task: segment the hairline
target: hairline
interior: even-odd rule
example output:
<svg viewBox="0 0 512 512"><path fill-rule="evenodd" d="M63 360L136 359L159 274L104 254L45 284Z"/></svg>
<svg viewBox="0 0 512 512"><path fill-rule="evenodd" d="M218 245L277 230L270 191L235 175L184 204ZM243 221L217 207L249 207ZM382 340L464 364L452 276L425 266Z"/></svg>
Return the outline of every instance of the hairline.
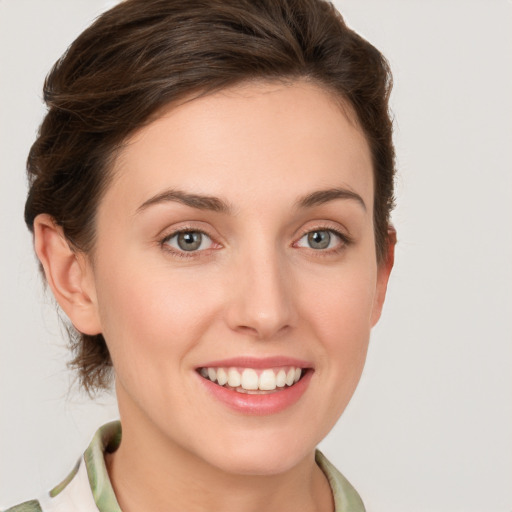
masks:
<svg viewBox="0 0 512 512"><path fill-rule="evenodd" d="M194 88L189 91L170 100L161 106L154 108L141 123L126 133L117 144L114 140L111 148L102 164L102 183L101 190L96 199L96 205L92 222L92 235L87 248L80 248L74 242L70 241L79 252L83 252L94 266L95 260L98 211L109 188L113 186L122 173L122 161L124 150L142 129L161 118L175 109L195 100L222 92L253 85L260 86L275 84L279 84L290 87L301 83L311 85L324 92L341 112L352 126L358 130L366 143L371 159L372 171L371 176L372 180L373 200L372 206L374 211L376 195L375 165L373 161L373 152L367 136L360 122L355 108L348 98L324 81L310 74L293 73L289 74L283 73L282 75L268 76L263 75L247 76L222 85ZM377 260L377 236L375 222L373 228Z"/></svg>

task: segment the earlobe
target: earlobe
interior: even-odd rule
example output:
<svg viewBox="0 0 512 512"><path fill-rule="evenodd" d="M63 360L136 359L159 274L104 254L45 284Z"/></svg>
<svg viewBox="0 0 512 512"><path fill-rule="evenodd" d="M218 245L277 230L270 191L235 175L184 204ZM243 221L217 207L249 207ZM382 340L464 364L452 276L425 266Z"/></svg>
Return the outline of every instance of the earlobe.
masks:
<svg viewBox="0 0 512 512"><path fill-rule="evenodd" d="M78 253L71 248L63 233L62 228L55 223L52 217L46 214L39 214L34 221L34 243L36 253L43 267L47 281L57 301L70 320L73 325L79 332L90 335L99 334L101 330L92 274L92 270L87 262L85 255Z"/></svg>
<svg viewBox="0 0 512 512"><path fill-rule="evenodd" d="M395 228L391 225L388 228L388 239L387 251L385 259L379 264L377 274L377 286L372 313L371 324L372 328L377 323L380 318L386 294L389 277L394 264L394 260L395 248L397 240L397 236Z"/></svg>

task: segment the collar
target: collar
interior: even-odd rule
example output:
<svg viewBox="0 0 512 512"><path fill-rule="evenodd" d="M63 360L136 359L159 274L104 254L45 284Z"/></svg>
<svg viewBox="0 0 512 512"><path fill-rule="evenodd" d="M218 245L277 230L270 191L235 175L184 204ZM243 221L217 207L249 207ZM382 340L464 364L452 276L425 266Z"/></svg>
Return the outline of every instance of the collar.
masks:
<svg viewBox="0 0 512 512"><path fill-rule="evenodd" d="M109 478L105 462L105 453L112 453L119 447L122 435L121 423L117 420L103 426L96 432L83 457L88 483L97 508L101 512L121 512L120 508ZM330 485L334 500L335 512L366 512L363 503L358 493L348 481L328 460L320 451L316 449L315 458L316 462L326 476ZM77 476L81 460L63 482L50 491L50 497L53 498L66 493L62 493Z"/></svg>

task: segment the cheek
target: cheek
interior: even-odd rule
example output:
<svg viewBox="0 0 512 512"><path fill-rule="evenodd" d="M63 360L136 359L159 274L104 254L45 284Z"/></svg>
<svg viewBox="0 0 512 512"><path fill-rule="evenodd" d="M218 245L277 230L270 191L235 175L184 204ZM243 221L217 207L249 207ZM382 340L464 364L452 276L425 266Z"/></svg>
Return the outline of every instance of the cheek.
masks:
<svg viewBox="0 0 512 512"><path fill-rule="evenodd" d="M372 312L376 286L376 273L371 266L359 265L332 273L323 280L318 280L307 294L307 306L303 309L312 311L312 320L319 331L323 333L325 339L336 344L344 342L349 343L356 343L359 338L368 334L371 327Z"/></svg>
<svg viewBox="0 0 512 512"><path fill-rule="evenodd" d="M335 386L339 388L347 386L347 390L353 390L358 381L364 365L367 351L370 333L370 326L371 296L364 289L357 293L353 288L350 293L345 294L341 297L330 296L330 301L324 303L325 308L322 313L318 315L317 330L322 341L325 354L329 359L329 368L336 374L330 376Z"/></svg>
<svg viewBox="0 0 512 512"><path fill-rule="evenodd" d="M201 287L201 277L172 272L168 269L126 260L117 261L116 267L99 273L97 281L98 301L104 336L107 342L118 374L125 366L140 366L144 364L163 366L173 364L195 344L212 320L219 302L215 290Z"/></svg>
<svg viewBox="0 0 512 512"><path fill-rule="evenodd" d="M303 310L308 316L309 322L320 342L322 365L326 370L322 378L325 379L325 384L345 406L359 380L365 362L372 322L372 315L376 282L376 269L370 261L366 264L347 265L346 270L340 268L340 272L334 273L322 283L318 282L313 291L308 294L308 299Z"/></svg>

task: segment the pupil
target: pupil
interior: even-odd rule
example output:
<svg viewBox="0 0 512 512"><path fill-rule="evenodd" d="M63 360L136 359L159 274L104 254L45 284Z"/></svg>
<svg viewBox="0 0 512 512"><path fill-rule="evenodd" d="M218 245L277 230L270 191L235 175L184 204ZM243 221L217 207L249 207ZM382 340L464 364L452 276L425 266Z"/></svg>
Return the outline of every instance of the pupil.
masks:
<svg viewBox="0 0 512 512"><path fill-rule="evenodd" d="M308 238L309 246L315 249L324 249L328 247L330 242L330 233L327 231L316 231L309 233Z"/></svg>
<svg viewBox="0 0 512 512"><path fill-rule="evenodd" d="M199 248L201 244L202 238L201 233L197 232L187 232L178 234L178 245L182 250L189 251L195 250Z"/></svg>

